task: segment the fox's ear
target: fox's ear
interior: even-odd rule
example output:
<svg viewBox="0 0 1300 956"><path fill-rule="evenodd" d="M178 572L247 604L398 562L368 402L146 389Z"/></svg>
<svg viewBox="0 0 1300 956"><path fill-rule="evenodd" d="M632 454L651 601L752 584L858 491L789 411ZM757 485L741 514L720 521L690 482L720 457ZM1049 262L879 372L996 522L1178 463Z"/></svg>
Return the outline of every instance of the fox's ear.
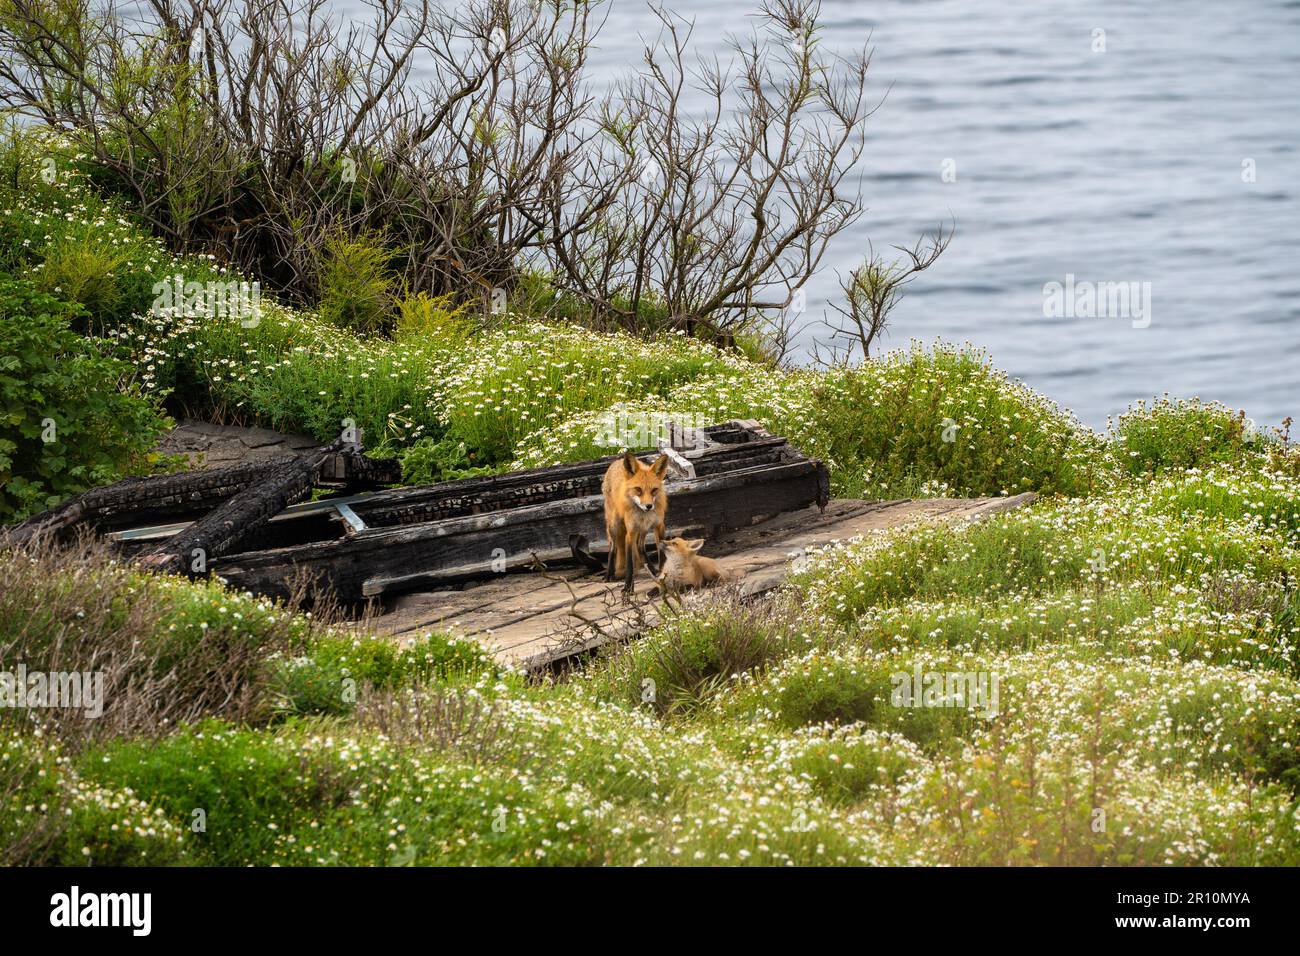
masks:
<svg viewBox="0 0 1300 956"><path fill-rule="evenodd" d="M669 461L668 455L662 455L652 464L651 469L657 477L662 477L665 475Z"/></svg>
<svg viewBox="0 0 1300 956"><path fill-rule="evenodd" d="M622 460L626 471L630 475L635 475L638 469L639 462L635 455L630 450L625 452Z"/></svg>
<svg viewBox="0 0 1300 956"><path fill-rule="evenodd" d="M687 546L693 551L698 552L706 541L703 539L696 539L694 540L687 541Z"/></svg>

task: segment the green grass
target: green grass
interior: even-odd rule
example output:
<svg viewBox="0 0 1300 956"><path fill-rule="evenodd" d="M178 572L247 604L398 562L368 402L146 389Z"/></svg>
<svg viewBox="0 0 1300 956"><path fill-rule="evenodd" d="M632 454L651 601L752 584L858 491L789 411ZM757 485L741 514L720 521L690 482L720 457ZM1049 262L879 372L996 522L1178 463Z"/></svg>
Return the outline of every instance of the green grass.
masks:
<svg viewBox="0 0 1300 956"><path fill-rule="evenodd" d="M1240 460L1248 447L1261 445L1267 439L1252 428L1242 413L1213 402L1171 399L1167 396L1155 400L1148 406L1140 401L1114 424L1115 455L1121 467L1133 474L1151 473L1204 467Z"/></svg>
<svg viewBox="0 0 1300 956"><path fill-rule="evenodd" d="M1051 501L963 528L912 527L815 555L791 591L760 605L708 604L671 618L640 642L607 650L581 672L559 682L530 683L490 662L474 645L431 634L406 646L298 622L286 648L269 657L261 717L206 722L137 739L69 740L60 778L105 794L131 792L140 813L166 827L168 843L143 850L101 835L91 823L64 833L33 859L65 859L87 841L91 859L228 864L1028 864L1300 864L1300 683L1296 673L1295 557L1286 520L1263 524L1260 514L1285 515L1286 496L1257 498L1274 481L1252 461L1218 472L1219 497L1196 494L1207 478L1194 472L1118 488L1096 499ZM167 647L183 649L196 624L231 629L235 612L255 636L283 611L203 585L174 582L166 593ZM926 674L986 674L997 678L995 707L901 706L894 692L916 667ZM1104 567L1086 564L1098 540L1124 545ZM1170 520L1186 500L1198 502L1194 535ZM38 783L30 778L18 798L26 804ZM28 737L22 753L41 754L39 742Z"/></svg>

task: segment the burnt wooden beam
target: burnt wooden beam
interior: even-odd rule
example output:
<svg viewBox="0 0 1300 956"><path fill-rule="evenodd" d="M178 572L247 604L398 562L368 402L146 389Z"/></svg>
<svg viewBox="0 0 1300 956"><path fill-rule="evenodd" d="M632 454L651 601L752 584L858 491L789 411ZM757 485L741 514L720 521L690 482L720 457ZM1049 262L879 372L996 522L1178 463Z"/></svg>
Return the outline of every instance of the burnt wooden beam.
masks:
<svg viewBox="0 0 1300 956"><path fill-rule="evenodd" d="M498 511L565 498L577 498L599 493L603 473L610 459L441 483L437 485L398 489L346 498L347 505L366 528L392 527ZM241 541L240 550L253 551L301 545L340 537L340 521L330 513L327 499L318 502L291 506ZM698 466L697 478L765 465L779 464L802 459L781 439L770 439L741 445L725 446L719 444L690 460ZM136 541L133 532L117 533L119 550L130 557L151 547L147 540ZM185 529L183 522L150 530L150 542ZM670 495L676 482L669 481Z"/></svg>
<svg viewBox="0 0 1300 956"><path fill-rule="evenodd" d="M226 468L170 475L126 478L111 485L90 489L47 511L32 517L8 530L4 537L9 544L22 544L44 534L60 535L82 523L98 527L111 526L116 523L140 520L212 506L263 479L270 469L271 462L250 462Z"/></svg>
<svg viewBox="0 0 1300 956"><path fill-rule="evenodd" d="M160 476L128 478L108 486L92 489L8 529L0 530L0 546L24 544L41 535L62 536L83 524L102 532L200 516L246 490L264 482L277 466L277 461L256 461L222 468ZM580 496L597 493L605 467L616 455L595 460L379 493L355 511L369 527L434 520L535 503L557 496ZM684 454L694 462L698 476L798 458L783 439L773 437L752 422L731 421L703 428L709 446ZM395 484L401 481L400 464L394 459L371 459L354 448L343 448L321 463L317 483L357 490Z"/></svg>
<svg viewBox="0 0 1300 956"><path fill-rule="evenodd" d="M395 458L370 458L363 454L359 448L346 448L339 452L329 455L320 467L318 483L333 483L352 490L358 490L399 483L402 479L400 462Z"/></svg>
<svg viewBox="0 0 1300 956"><path fill-rule="evenodd" d="M387 527L496 511L548 501L560 497L581 497L599 493L605 469L618 456L610 456L598 460L439 483L435 485L386 490L351 506L370 527ZM751 443L717 447L693 459L698 476L707 476L735 470L799 459L784 439L771 438ZM648 452L642 457L652 457L657 452Z"/></svg>
<svg viewBox="0 0 1300 956"><path fill-rule="evenodd" d="M0 532L0 545L20 546L44 534L61 537L83 523L100 531L156 523L166 519L202 514L246 490L267 481L284 459L242 463L222 468L156 476L127 478L110 485L88 490L49 510ZM369 459L356 448L345 448L330 454L321 466L322 475L351 488L367 488L401 481L401 468L397 459Z"/></svg>
<svg viewBox="0 0 1300 956"><path fill-rule="evenodd" d="M310 493L324 463L344 449L341 439L308 455L277 461L259 483L235 495L207 516L138 557L138 562L151 569L174 573L206 573L208 561L236 548L241 542L290 504Z"/></svg>

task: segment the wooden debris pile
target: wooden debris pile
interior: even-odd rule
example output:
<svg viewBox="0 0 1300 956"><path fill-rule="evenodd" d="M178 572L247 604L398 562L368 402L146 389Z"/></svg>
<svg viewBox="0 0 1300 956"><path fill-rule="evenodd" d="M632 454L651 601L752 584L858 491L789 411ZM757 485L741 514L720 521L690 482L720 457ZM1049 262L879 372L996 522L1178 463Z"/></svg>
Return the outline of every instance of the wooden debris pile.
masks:
<svg viewBox="0 0 1300 956"><path fill-rule="evenodd" d="M88 492L6 531L2 539L16 545L45 534L66 535L83 526L108 536L122 552L152 568L191 574L215 573L236 587L284 597L303 571L347 602L405 591L437 588L569 558L572 536L583 535L595 548L606 549L600 482L611 458L419 486L351 494L400 480L398 462L366 458L358 447L337 442L295 459L127 481ZM689 446L671 449L669 533L715 536L785 512L828 503L829 481L826 468L752 422L733 421L691 432ZM328 487L346 494L304 503L314 487Z"/></svg>

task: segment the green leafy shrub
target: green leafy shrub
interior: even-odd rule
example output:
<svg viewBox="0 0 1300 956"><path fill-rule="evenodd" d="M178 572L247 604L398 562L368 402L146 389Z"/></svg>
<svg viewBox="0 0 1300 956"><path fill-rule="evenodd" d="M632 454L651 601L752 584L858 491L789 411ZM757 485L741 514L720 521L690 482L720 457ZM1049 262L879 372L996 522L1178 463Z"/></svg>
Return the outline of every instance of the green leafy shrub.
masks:
<svg viewBox="0 0 1300 956"><path fill-rule="evenodd" d="M169 423L155 402L128 383L132 372L130 365L100 354L93 343L73 333L70 322L81 313L79 308L36 290L29 282L0 276L0 422L0 520L12 520L43 509L69 495L148 467L151 448Z"/></svg>
<svg viewBox="0 0 1300 956"><path fill-rule="evenodd" d="M485 462L508 467L518 448L533 436L558 427L572 415L603 410L630 398L663 395L679 384L730 366L726 355L700 343L676 338L650 344L626 334L600 334L581 329L534 322L513 322L475 338L473 349L447 365L446 376L437 386L436 400L450 437L463 442Z"/></svg>
<svg viewBox="0 0 1300 956"><path fill-rule="evenodd" d="M530 410L530 419L541 417L545 426L517 436L515 467L530 467L593 457L611 451L600 443L609 421L649 416L716 422L734 418L756 420L831 467L832 493L844 497L896 497L1011 494L1028 490L1081 494L1103 490L1114 480L1099 438L1037 393L992 368L983 352L939 345L896 352L854 368L825 373L774 369L714 350L711 363L665 388L622 389L607 406L593 400L588 407L544 418L544 409ZM494 400L483 405L504 412L510 403ZM497 419L484 417L481 427L490 427Z"/></svg>
<svg viewBox="0 0 1300 956"><path fill-rule="evenodd" d="M182 831L158 809L151 807L128 790L105 788L80 778L57 743L37 733L0 727L0 866L82 866L175 865L187 862Z"/></svg>
<svg viewBox="0 0 1300 956"><path fill-rule="evenodd" d="M263 297L258 325L249 329L228 318L200 319L174 314L144 315L122 329L118 339L122 352L143 369L140 381L152 391L171 391L191 408L210 408L213 417L257 421L282 431L307 433L326 443L338 437L348 419L361 431L366 449L386 448L389 452L425 437L441 438L443 429L435 399L436 386L454 355L448 343L429 339L395 341L365 338L325 323L310 314L297 314Z"/></svg>
<svg viewBox="0 0 1300 956"><path fill-rule="evenodd" d="M432 754L400 748L340 726L288 727L274 734L247 731L208 721L155 744L119 743L85 757L80 767L104 786L127 787L175 820L191 820L195 810L203 810L206 828L189 838L199 860L216 865L294 865L577 864L599 862L615 826L596 815L576 815L561 790L531 785L516 774L467 765Z"/></svg>
<svg viewBox="0 0 1300 956"><path fill-rule="evenodd" d="M1139 401L1119 418L1112 430L1113 454L1123 469L1133 475L1152 474L1164 471L1206 467L1217 464L1245 462L1263 450L1262 438L1248 427L1244 414L1217 403L1164 397L1147 404Z"/></svg>
<svg viewBox="0 0 1300 956"><path fill-rule="evenodd" d="M762 675L744 675L715 706L733 719L758 719L791 731L825 724L862 726L905 736L927 753L954 758L966 746L993 747L1011 737L1036 741L1042 752L1092 735L1103 753L1139 747L1135 760L1153 768L1178 765L1209 779L1231 772L1271 780L1295 790L1299 784L1300 684L1285 675L1203 665L1145 665L1096 653L1093 648L1056 645L1037 653L974 655L958 649L928 648L897 654L866 651L850 646L792 657ZM947 679L987 674L987 699L930 706L911 706L898 690L914 685L918 673L928 693L932 677L940 691L961 686Z"/></svg>
<svg viewBox="0 0 1300 956"><path fill-rule="evenodd" d="M1215 467L1198 474L1173 474L1146 486L1141 499L1144 510L1188 520L1211 518L1237 525L1257 525L1284 542L1300 548L1300 484L1285 475L1252 468L1244 473L1239 469Z"/></svg>
<svg viewBox="0 0 1300 956"><path fill-rule="evenodd" d="M751 714L770 721L779 727L792 730L814 726L861 724L868 727L900 733L922 747L937 749L975 728L979 718L968 709L953 707L900 707L892 704L896 673L911 674L911 664L880 656L859 654L852 651L818 651L785 660L765 676L747 675L721 704L727 713L738 716Z"/></svg>
<svg viewBox="0 0 1300 956"><path fill-rule="evenodd" d="M1072 416L1032 390L993 368L984 352L938 344L928 351L916 347L825 376L814 388L813 403L819 427L824 430L825 455L835 464L837 494L848 497L910 497L930 488L953 495L997 495L1032 490L1048 493L1085 494L1104 489L1107 479L1099 463L1100 442Z"/></svg>
<svg viewBox="0 0 1300 956"><path fill-rule="evenodd" d="M494 470L490 466L474 464L474 454L464 442L446 438L436 441L431 438L423 438L396 453L401 463L403 483L415 485L480 476L490 474Z"/></svg>
<svg viewBox="0 0 1300 956"><path fill-rule="evenodd" d="M30 279L39 289L84 306L74 329L109 334L133 315L150 309L156 296L155 285L183 271L188 280L203 282L226 278L210 256L175 257L117 198L103 196L92 184L93 176L102 172L59 135L38 127L25 127L0 133L0 270Z"/></svg>
<svg viewBox="0 0 1300 956"><path fill-rule="evenodd" d="M1038 741L1015 737L984 747L971 747L954 761L938 764L916 784L895 790L873 803L872 814L887 818L899 847L908 849L902 860L916 865L1143 866L1283 865L1300 850L1300 831L1291 818L1295 802L1284 788L1221 777L1208 779L1178 769L1147 767L1131 749L1119 752L1099 748L1093 732L1044 752Z"/></svg>
<svg viewBox="0 0 1300 956"><path fill-rule="evenodd" d="M130 269L134 260L141 256L141 250L131 245L104 241L93 227L80 232L59 237L42 248L42 260L30 273L33 284L40 290L81 305L89 317L89 329L99 332L111 327L131 313L148 307L151 298L139 282L131 283Z"/></svg>
<svg viewBox="0 0 1300 956"><path fill-rule="evenodd" d="M63 757L56 742L33 733L21 733L15 728L0 723L0 866L28 865L45 862L67 828L66 817L67 794L61 784Z"/></svg>
<svg viewBox="0 0 1300 956"><path fill-rule="evenodd" d="M474 319L466 314L466 305L453 305L450 296L432 296L425 292L405 295L398 303L398 312L394 337L400 339L418 339L433 338L459 346L465 346L478 329Z"/></svg>
<svg viewBox="0 0 1300 956"><path fill-rule="evenodd" d="M506 673L478 643L432 632L403 646L389 639L328 634L315 639L303 654L278 661L275 693L285 713L302 714L344 714L351 710L362 688L396 689L436 681L444 683L486 677L496 680Z"/></svg>
<svg viewBox="0 0 1300 956"><path fill-rule="evenodd" d="M632 707L647 706L660 715L688 713L699 707L741 674L761 668L803 643L792 609L770 602L750 604L734 599L720 599L701 608L673 615L641 641L611 650L582 679L596 693Z"/></svg>
<svg viewBox="0 0 1300 956"><path fill-rule="evenodd" d="M274 736L238 731L214 720L180 732L156 744L113 742L102 751L89 752L83 760L84 770L104 785L130 788L167 812L174 820L188 820L201 810L205 828L193 836L196 850L208 861L217 865L265 864L286 833L307 829L311 821L332 825L348 801L353 778L337 755L321 748L308 757L278 745Z"/></svg>
<svg viewBox="0 0 1300 956"><path fill-rule="evenodd" d="M374 234L351 236L341 232L332 236L326 241L320 269L318 310L323 319L338 326L367 334L388 331L392 328L397 302L398 277L391 267L396 254L383 245L381 236Z"/></svg>
<svg viewBox="0 0 1300 956"><path fill-rule="evenodd" d="M844 547L811 552L807 565L796 577L816 614L838 624L851 623L866 610L911 600L945 602L1006 597L1017 600L1087 586L1097 589L1158 581L1185 586L1197 585L1205 575L1240 573L1261 581L1283 581L1295 573L1299 557L1290 550L1277 548L1274 537L1248 519L1234 525L1215 515L1169 516L1146 500L1128 494L1094 499L1050 501L966 526L930 523L913 528L895 529Z"/></svg>
<svg viewBox="0 0 1300 956"><path fill-rule="evenodd" d="M770 766L809 781L814 790L835 804L855 804L898 785L924 768L927 761L918 747L904 736L870 729L860 724L806 726L789 735L774 735L766 739L762 748L754 757Z"/></svg>

